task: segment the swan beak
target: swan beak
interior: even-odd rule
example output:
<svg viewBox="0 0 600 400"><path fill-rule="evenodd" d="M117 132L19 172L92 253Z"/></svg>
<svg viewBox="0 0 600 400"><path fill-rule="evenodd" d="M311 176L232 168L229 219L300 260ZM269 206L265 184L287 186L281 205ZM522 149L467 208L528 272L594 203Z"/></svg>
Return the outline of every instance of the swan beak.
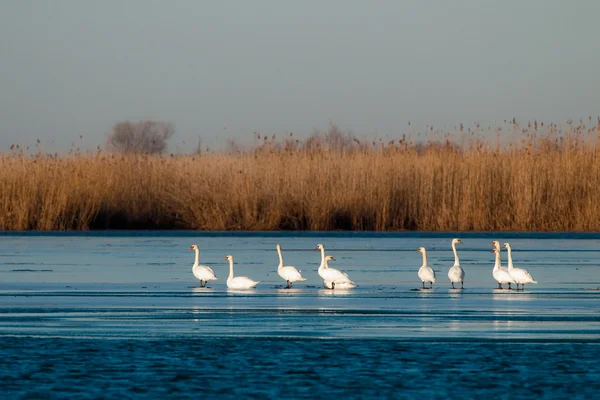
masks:
<svg viewBox="0 0 600 400"><path fill-rule="evenodd" d="M190 247L189 250L194 250L194 248L192 247Z"/></svg>
<svg viewBox="0 0 600 400"><path fill-rule="evenodd" d="M318 246L314 248L314 250L318 250Z"/></svg>
<svg viewBox="0 0 600 400"><path fill-rule="evenodd" d="M491 253L495 253L495 250L492 250Z"/></svg>
<svg viewBox="0 0 600 400"><path fill-rule="evenodd" d="M224 260L228 260L227 256L226 258L225 256Z"/></svg>
<svg viewBox="0 0 600 400"><path fill-rule="evenodd" d="M333 257L331 257L332 262L333 261L335 261L337 260Z"/></svg>
<svg viewBox="0 0 600 400"><path fill-rule="evenodd" d="M421 250L419 249L417 249L416 252L421 252Z"/></svg>
<svg viewBox="0 0 600 400"><path fill-rule="evenodd" d="M495 245L492 241L491 246L495 246Z"/></svg>

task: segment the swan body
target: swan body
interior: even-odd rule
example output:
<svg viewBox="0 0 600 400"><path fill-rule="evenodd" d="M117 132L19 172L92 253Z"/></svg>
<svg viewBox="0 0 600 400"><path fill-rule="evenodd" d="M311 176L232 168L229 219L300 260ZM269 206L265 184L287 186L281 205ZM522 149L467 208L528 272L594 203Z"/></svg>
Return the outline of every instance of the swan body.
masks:
<svg viewBox="0 0 600 400"><path fill-rule="evenodd" d="M425 290L425 283L428 282L431 284L430 289L436 281L435 272L432 268L428 266L426 253L426 249L423 247L421 247L416 251L422 253L423 259L423 263L418 272L418 276L422 281L422 286Z"/></svg>
<svg viewBox="0 0 600 400"><path fill-rule="evenodd" d="M498 257L500 257L501 246L499 241L494 241L490 244L498 251ZM502 289L500 281L496 279L496 275L497 273L499 277L505 277L505 274L501 272L496 273L496 266L494 266L493 275L496 280L499 284L499 288ZM502 268L501 261L498 261L498 270L505 271L508 273L508 269L503 267ZM502 283L507 283L509 289L512 289L511 284L514 283L514 279L513 281L511 277L511 280Z"/></svg>
<svg viewBox="0 0 600 400"><path fill-rule="evenodd" d="M214 272L209 266L199 265L199 247L194 244L188 250L195 250L195 261L192 268L193 275L200 280L200 287L206 287L207 282L213 280L218 280Z"/></svg>
<svg viewBox="0 0 600 400"><path fill-rule="evenodd" d="M453 288L455 288L455 283L461 283L461 289L465 288L464 287L464 278L466 274L460 265L460 263L456 248L456 243L462 243L461 239L452 239L452 249L454 254L455 260L454 265L450 268L448 272L448 276L451 282Z"/></svg>
<svg viewBox="0 0 600 400"><path fill-rule="evenodd" d="M235 289L249 289L253 288L261 282L259 281L255 281L247 277L239 276L234 278L233 256L229 255L224 259L229 261L230 267L230 272L229 276L227 280L227 284L228 288Z"/></svg>
<svg viewBox="0 0 600 400"><path fill-rule="evenodd" d="M494 267L492 273L494 278L498 283L498 288L502 290L502 284L508 284L515 283L514 279L511 276L508 271L502 268L501 269L500 249L494 248L491 253L495 253L495 262Z"/></svg>
<svg viewBox="0 0 600 400"><path fill-rule="evenodd" d="M327 289L336 289L343 290L356 288L357 286L352 280L343 282L335 283L331 281L325 281L324 279L323 283L323 287Z"/></svg>
<svg viewBox="0 0 600 400"><path fill-rule="evenodd" d="M531 275L527 270L520 268L515 268L513 265L512 256L512 252L511 247L509 243L505 243L504 246L507 250L508 258L508 271L510 275L514 280L517 285L517 291L520 283L522 285L521 290L524 290L524 285L530 283L538 284L538 283Z"/></svg>
<svg viewBox="0 0 600 400"><path fill-rule="evenodd" d="M320 244L315 248L321 250L321 264L318 270L318 274L324 279L324 287L331 289L348 289L355 288L357 285L351 280L347 274L337 269L329 267L328 262L336 259L331 256L325 256L324 246Z"/></svg>
<svg viewBox="0 0 600 400"><path fill-rule="evenodd" d="M276 248L278 252L280 262L277 270L278 274L282 279L286 280L287 284L286 288L292 288L292 283L307 280L303 277L298 269L292 266L284 266L284 264L280 244L276 244Z"/></svg>

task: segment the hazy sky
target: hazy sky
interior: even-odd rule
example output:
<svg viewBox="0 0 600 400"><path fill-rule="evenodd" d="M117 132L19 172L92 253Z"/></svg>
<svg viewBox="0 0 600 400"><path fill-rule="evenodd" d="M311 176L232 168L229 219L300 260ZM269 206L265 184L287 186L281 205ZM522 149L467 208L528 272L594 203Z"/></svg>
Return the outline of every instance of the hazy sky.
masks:
<svg viewBox="0 0 600 400"><path fill-rule="evenodd" d="M173 148L194 147L200 135L211 147L219 143L215 137L233 137L250 143L254 131L268 134L290 132L307 135L314 129L326 129L330 121L358 134L395 137L406 130L409 120L417 130L427 124L441 125L478 120L487 123L512 118L560 122L600 114L600 0L406 0L375 1L327 0L178 1L4 0L0 12L0 151L12 143L33 144L36 138L54 143L54 147L66 148L82 134L86 148L104 143L106 133L119 120L156 119L174 121L177 131L171 142Z"/></svg>

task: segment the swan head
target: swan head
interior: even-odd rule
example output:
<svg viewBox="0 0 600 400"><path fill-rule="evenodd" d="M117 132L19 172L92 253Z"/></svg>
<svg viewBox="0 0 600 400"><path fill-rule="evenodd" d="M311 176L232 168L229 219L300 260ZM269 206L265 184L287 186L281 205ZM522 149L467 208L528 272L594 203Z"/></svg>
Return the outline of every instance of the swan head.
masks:
<svg viewBox="0 0 600 400"><path fill-rule="evenodd" d="M281 249L281 247L279 243L277 245L276 243L276 248L279 249Z"/></svg>
<svg viewBox="0 0 600 400"><path fill-rule="evenodd" d="M461 239L455 238L452 240L452 244L456 244L463 243Z"/></svg>
<svg viewBox="0 0 600 400"><path fill-rule="evenodd" d="M229 255L225 257L224 260L229 261L233 261L233 256L231 255Z"/></svg>
<svg viewBox="0 0 600 400"><path fill-rule="evenodd" d="M322 244L318 244L315 249L316 250L324 250L324 246Z"/></svg>
<svg viewBox="0 0 600 400"><path fill-rule="evenodd" d="M508 243L504 243L503 247L507 249L508 249L510 248L510 244L507 242Z"/></svg>
<svg viewBox="0 0 600 400"><path fill-rule="evenodd" d="M498 249L494 248L495 249L492 249L491 253L498 253L499 252Z"/></svg>
<svg viewBox="0 0 600 400"><path fill-rule="evenodd" d="M325 260L330 261L335 261L335 258L332 256L329 255L325 257Z"/></svg>
<svg viewBox="0 0 600 400"><path fill-rule="evenodd" d="M498 246L499 248L500 244L498 241L492 241L491 246L497 247Z"/></svg>
<svg viewBox="0 0 600 400"><path fill-rule="evenodd" d="M425 248L423 247L418 248L416 251L419 252L421 252L421 253L425 251Z"/></svg>
<svg viewBox="0 0 600 400"><path fill-rule="evenodd" d="M193 245L188 249L191 250L197 250L200 248L195 244Z"/></svg>

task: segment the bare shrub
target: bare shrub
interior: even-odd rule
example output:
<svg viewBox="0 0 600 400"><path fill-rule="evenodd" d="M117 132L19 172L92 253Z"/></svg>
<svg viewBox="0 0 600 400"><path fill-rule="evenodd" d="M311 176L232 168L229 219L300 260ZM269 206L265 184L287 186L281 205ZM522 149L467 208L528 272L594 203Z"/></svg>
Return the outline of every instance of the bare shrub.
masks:
<svg viewBox="0 0 600 400"><path fill-rule="evenodd" d="M325 150L337 152L350 152L356 149L355 148L354 144L357 140L351 133L343 132L337 125L332 123L327 132L323 133L319 132L315 132L301 144L304 151L311 152L321 150Z"/></svg>
<svg viewBox="0 0 600 400"><path fill-rule="evenodd" d="M120 122L114 125L113 129L107 140L107 149L125 153L136 153L159 154L167 150L167 140L173 136L174 132L174 125L170 122L166 122L146 120L136 122L126 121Z"/></svg>

